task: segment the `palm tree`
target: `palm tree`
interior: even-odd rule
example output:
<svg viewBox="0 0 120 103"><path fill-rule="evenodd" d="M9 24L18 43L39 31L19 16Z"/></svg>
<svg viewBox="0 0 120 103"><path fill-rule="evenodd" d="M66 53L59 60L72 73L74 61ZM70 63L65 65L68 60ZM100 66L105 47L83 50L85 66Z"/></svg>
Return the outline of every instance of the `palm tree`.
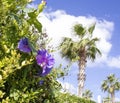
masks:
<svg viewBox="0 0 120 103"><path fill-rule="evenodd" d="M77 24L73 26L73 30L76 36L78 36L79 40L77 41L73 41L72 38L67 38L66 36L63 40L63 41L60 46L62 57L66 57L67 58L71 61L73 62L78 61L79 68L78 79L78 96L82 97L82 93L84 88L84 83L86 79L85 68L87 60L87 58L93 61L95 60L96 56L96 54L101 54L100 50L96 47L96 42L100 39L96 38L93 38L93 34L92 36L95 26L95 24L94 24L87 29L80 24Z"/></svg>
<svg viewBox="0 0 120 103"><path fill-rule="evenodd" d="M91 95L93 95L91 91L89 90L85 90L82 95L83 98L90 99L94 96Z"/></svg>
<svg viewBox="0 0 120 103"><path fill-rule="evenodd" d="M111 103L111 99L109 95L107 97L103 98L103 103Z"/></svg>
<svg viewBox="0 0 120 103"><path fill-rule="evenodd" d="M111 95L111 99L112 103L115 103L115 91L119 91L120 89L120 82L118 78L116 78L114 74L110 74L107 78L107 79L103 81L102 86L101 84L102 91L106 92L106 91Z"/></svg>

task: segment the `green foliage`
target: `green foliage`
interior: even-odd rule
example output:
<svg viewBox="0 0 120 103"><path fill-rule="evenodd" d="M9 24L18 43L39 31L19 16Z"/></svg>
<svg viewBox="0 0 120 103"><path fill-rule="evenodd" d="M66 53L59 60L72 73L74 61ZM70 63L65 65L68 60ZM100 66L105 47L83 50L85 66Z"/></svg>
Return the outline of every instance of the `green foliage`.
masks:
<svg viewBox="0 0 120 103"><path fill-rule="evenodd" d="M83 26L82 24L77 24L74 26L74 30L76 34L80 36L80 38L83 38L84 34L85 36L86 30Z"/></svg>
<svg viewBox="0 0 120 103"><path fill-rule="evenodd" d="M111 75L107 76L107 79L103 81L103 82L101 86L102 89L105 93L107 91L109 93L114 93L115 91L119 91L120 89L120 82L119 78L116 78L114 74L109 74Z"/></svg>
<svg viewBox="0 0 120 103"><path fill-rule="evenodd" d="M60 100L58 103L97 103L91 100L86 99L77 97L77 96L69 94L70 93L61 93L59 96L59 98L63 98L61 99Z"/></svg>
<svg viewBox="0 0 120 103"><path fill-rule="evenodd" d="M113 74L109 74L111 75L107 76L107 79L103 81L101 87L102 91L107 92L112 96L110 97L112 102L114 102L115 94L115 92L120 90L120 79L115 77L115 75Z"/></svg>
<svg viewBox="0 0 120 103"><path fill-rule="evenodd" d="M87 99L91 99L93 96L92 97L93 93L89 90L85 90L82 95L82 97Z"/></svg>
<svg viewBox="0 0 120 103"><path fill-rule="evenodd" d="M61 86L57 79L61 75L59 74L64 73L58 69L53 69L51 74L48 75L44 77L40 77L37 72L41 70L41 67L37 65L36 60L34 55L34 51L28 54L26 53L20 52L17 48L18 43L21 38L25 37L29 38L31 45L33 48L33 50L38 49L38 43L37 45L38 38L42 37L43 35L42 30L42 26L40 22L38 22L37 18L38 14L42 11L45 5L45 2L42 2L38 7L38 9L33 9L27 8L28 0L1 0L0 3L0 16L1 14L0 21L0 102L3 103L45 103L49 101L51 103L56 103L56 96L59 91L61 88ZM43 84L40 84L40 81L43 81Z"/></svg>
<svg viewBox="0 0 120 103"><path fill-rule="evenodd" d="M85 59L89 58L90 60L94 61L96 57L97 54L100 54L101 56L101 53L99 49L97 48L96 43L97 42L100 40L97 38L93 38L93 35L92 34L95 28L95 24L91 25L88 29L82 26L82 24L77 24L73 26L74 33L77 35L78 35L79 39L78 37L79 41L75 41L71 39L73 38L67 38L65 37L60 45L61 52L62 56L67 58L68 59L73 62L81 60L79 59L84 56Z"/></svg>
<svg viewBox="0 0 120 103"><path fill-rule="evenodd" d="M74 43L71 38L64 38L64 39L60 46L60 49L62 49L61 53L62 55L62 57L70 58L67 60L71 59L69 60L75 61L79 59L80 59L78 55L78 45L75 41Z"/></svg>
<svg viewBox="0 0 120 103"><path fill-rule="evenodd" d="M88 31L91 35L92 34L95 28L95 24L91 25L88 29Z"/></svg>

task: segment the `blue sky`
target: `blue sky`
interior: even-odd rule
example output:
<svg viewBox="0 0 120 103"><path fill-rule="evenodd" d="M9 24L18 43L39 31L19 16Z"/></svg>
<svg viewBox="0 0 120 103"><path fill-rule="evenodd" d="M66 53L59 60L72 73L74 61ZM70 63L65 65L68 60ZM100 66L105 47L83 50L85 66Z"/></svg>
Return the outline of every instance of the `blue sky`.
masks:
<svg viewBox="0 0 120 103"><path fill-rule="evenodd" d="M120 8L119 3L120 5L120 0L47 0L47 5L44 11L45 12L41 14L38 19L42 22L43 26L47 31L47 33L51 36L49 37L53 37L53 42L54 44L58 44L60 40L58 39L64 36L71 37L71 29L72 25L76 22L82 23L85 26L87 26L94 22L96 22L96 26L95 30L94 35L99 37L101 40L99 44L98 42L98 46L101 50L103 54L103 56L98 58L95 63L88 62L87 64L86 71L87 76L85 84L85 89L89 89L93 92L94 96L94 99L97 100L97 96L101 94L101 97L107 96L107 94L102 92L100 88L101 84L102 81L106 79L106 78L109 74L113 73L117 76L116 77L120 78L120 65L119 67L120 61L120 47L119 49L120 41L120 36L119 38L120 30ZM65 79L63 83L64 84L65 84L71 88L73 88L69 90L72 92L75 92L77 87L77 77L76 77L78 70L77 72L78 66L74 63L71 67L69 74ZM57 58L56 64L63 63L64 65L68 62L62 60L58 54L56 54L55 58ZM33 1L36 4L38 4L42 1L38 0ZM116 95L117 98L120 98L120 92L117 92Z"/></svg>

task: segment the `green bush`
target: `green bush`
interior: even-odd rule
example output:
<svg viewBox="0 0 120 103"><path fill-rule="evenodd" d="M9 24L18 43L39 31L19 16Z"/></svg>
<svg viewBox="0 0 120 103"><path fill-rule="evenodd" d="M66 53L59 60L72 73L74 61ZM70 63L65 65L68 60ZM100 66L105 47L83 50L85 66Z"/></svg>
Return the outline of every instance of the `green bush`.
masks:
<svg viewBox="0 0 120 103"><path fill-rule="evenodd" d="M61 98L59 103L97 103L93 101L91 100L89 100L82 98L77 97L79 96L68 94L70 93L61 93L59 96L59 98Z"/></svg>
<svg viewBox="0 0 120 103"><path fill-rule="evenodd" d="M96 103L89 100L81 99L73 95L61 93L60 91L62 87L61 88L61 84L56 80L59 78L64 76L64 72L61 68L61 66L57 68L53 68L50 74L49 74L45 76L39 76L37 71L41 70L41 67L37 64L35 56L36 55L36 51L41 46L36 43L39 37L42 45L44 42L44 48L48 49L45 47L46 43L46 40L42 32L42 25L37 19L38 14L41 13L46 3L44 2L43 1L40 5L39 4L37 9L30 8L26 8L29 0L0 0L0 103ZM25 38L24 37L28 38L31 45L32 51L33 52L27 53L21 52L17 47L19 42L21 38Z"/></svg>
<svg viewBox="0 0 120 103"><path fill-rule="evenodd" d="M1 0L0 3L0 55L0 102L3 103L45 103L49 101L50 103L54 103L57 101L55 97L61 88L61 86L59 82L57 82L58 75L59 77L60 75L59 68L57 69L53 68L52 73L45 76L44 77L38 76L38 73L41 69L41 67L37 64L35 56L36 55L36 51L35 50L39 49L37 43L38 38L40 39L44 36L42 32L42 26L40 22L38 22L37 18L38 14L42 11L45 5L45 2L42 2L39 6L38 4L38 9L35 9L27 8L28 0ZM23 39L24 37L28 38L30 43L31 43L32 52L28 53L21 52L17 47L18 47L18 43L22 37ZM41 81L45 81L41 84L39 82ZM45 41L42 39L44 41L40 42L42 43Z"/></svg>

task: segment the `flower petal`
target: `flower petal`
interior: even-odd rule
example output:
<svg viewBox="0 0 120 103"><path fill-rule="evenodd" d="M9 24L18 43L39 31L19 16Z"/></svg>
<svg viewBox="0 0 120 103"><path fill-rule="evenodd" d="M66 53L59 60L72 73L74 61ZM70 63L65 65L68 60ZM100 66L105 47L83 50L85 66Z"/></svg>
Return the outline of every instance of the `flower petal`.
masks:
<svg viewBox="0 0 120 103"><path fill-rule="evenodd" d="M20 39L20 40L18 44L18 48L20 51L28 53L31 52L31 49L29 45L28 38L24 38Z"/></svg>
<svg viewBox="0 0 120 103"><path fill-rule="evenodd" d="M43 70L42 72L42 76L46 75L50 72L53 67L54 63L54 58L46 51L48 50L43 49L42 50L38 50L38 53L36 57L37 64L41 66Z"/></svg>

